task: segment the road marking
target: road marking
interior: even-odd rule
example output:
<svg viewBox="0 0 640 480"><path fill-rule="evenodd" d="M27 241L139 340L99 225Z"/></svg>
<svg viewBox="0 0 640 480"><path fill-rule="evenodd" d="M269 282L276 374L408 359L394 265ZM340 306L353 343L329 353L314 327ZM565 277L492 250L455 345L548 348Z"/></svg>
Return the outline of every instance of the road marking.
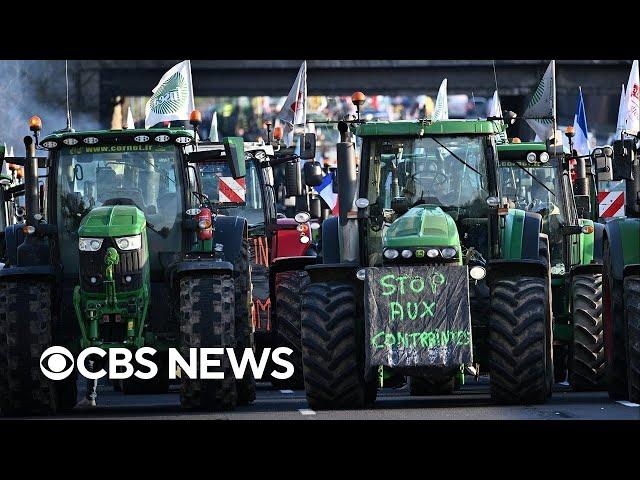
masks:
<svg viewBox="0 0 640 480"><path fill-rule="evenodd" d="M617 401L617 403L621 404L628 407L640 407L640 404L635 403L627 401Z"/></svg>
<svg viewBox="0 0 640 480"><path fill-rule="evenodd" d="M316 415L316 412L310 409L299 409L299 412L303 415Z"/></svg>
<svg viewBox="0 0 640 480"><path fill-rule="evenodd" d="M280 390L280 393L285 394L292 394L294 393L293 390Z"/></svg>

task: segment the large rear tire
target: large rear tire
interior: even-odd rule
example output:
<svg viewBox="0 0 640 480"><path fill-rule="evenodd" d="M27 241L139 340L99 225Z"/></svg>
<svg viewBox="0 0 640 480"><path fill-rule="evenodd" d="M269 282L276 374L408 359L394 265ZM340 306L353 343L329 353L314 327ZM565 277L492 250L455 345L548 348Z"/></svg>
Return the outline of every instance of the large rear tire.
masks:
<svg viewBox="0 0 640 480"><path fill-rule="evenodd" d="M180 303L181 325L180 345L181 355L185 358L189 358L189 349L210 347L235 348L234 284L230 274L208 274L191 275L180 278ZM229 410L235 408L237 401L236 383L228 356L225 354L220 358L220 367L209 371L221 371L225 377L220 380L189 379L184 372L181 376L181 384L180 398L182 408L193 410Z"/></svg>
<svg viewBox="0 0 640 480"><path fill-rule="evenodd" d="M0 383L0 409L3 416L54 414L57 409L57 397L54 383L43 374L40 365L40 356L52 344L52 325L51 304L52 290L50 283L36 280L0 282L0 318L1 328L6 342L5 353L6 362L4 367L6 374L5 380Z"/></svg>
<svg viewBox="0 0 640 480"><path fill-rule="evenodd" d="M626 399L628 395L627 350L627 335L623 303L623 283L613 278L610 259L611 254L609 243L605 238L603 256L603 312L605 353L606 361L606 381L609 397L612 401Z"/></svg>
<svg viewBox="0 0 640 480"><path fill-rule="evenodd" d="M277 324L276 338L274 347L288 347L293 351L289 358L294 367L294 373L291 378L284 380L279 380L272 377L271 382L274 387L284 389L304 389L301 337L301 304L302 292L309 283L309 275L304 271L287 271L277 273L275 279L275 289Z"/></svg>
<svg viewBox="0 0 640 480"><path fill-rule="evenodd" d="M311 408L316 410L362 408L373 395L368 391L364 376L363 369L358 360L358 349L362 347L356 341L356 292L352 285L339 282L321 282L311 284L304 290L301 312L302 338L302 357L306 398Z"/></svg>
<svg viewBox="0 0 640 480"><path fill-rule="evenodd" d="M640 276L634 275L626 278L624 282L624 304L627 317L628 327L628 369L629 401L636 403L640 403Z"/></svg>
<svg viewBox="0 0 640 480"><path fill-rule="evenodd" d="M505 404L535 404L544 403L549 393L549 376L553 374L548 365L549 358L548 345L549 299L546 279L536 277L520 276L495 280L491 290L491 310L489 322L489 367L491 396L494 401Z"/></svg>
<svg viewBox="0 0 640 480"><path fill-rule="evenodd" d="M581 274L573 277L571 289L572 297L573 331L573 341L571 350L569 380L573 389L579 391L590 391L603 390L606 385L605 380L606 364L605 360L602 309L602 274Z"/></svg>
<svg viewBox="0 0 640 480"><path fill-rule="evenodd" d="M234 265L235 305L235 313L236 357L239 362L247 348L254 350L253 334L250 314L251 282L251 271L250 271L248 243L246 239L243 239L239 256ZM256 397L256 384L253 372L249 366L244 373L244 378L236 380L237 398L238 405L246 405L253 402Z"/></svg>

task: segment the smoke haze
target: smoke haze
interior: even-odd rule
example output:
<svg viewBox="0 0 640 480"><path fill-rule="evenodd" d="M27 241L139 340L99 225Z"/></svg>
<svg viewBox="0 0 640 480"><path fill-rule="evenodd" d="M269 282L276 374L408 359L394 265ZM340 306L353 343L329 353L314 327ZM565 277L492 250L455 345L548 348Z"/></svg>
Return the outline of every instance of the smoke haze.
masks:
<svg viewBox="0 0 640 480"><path fill-rule="evenodd" d="M31 133L28 128L28 120L33 115L38 115L43 121L42 136L66 127L66 105L65 64L64 60L2 60L0 64L0 145L5 142L9 151L13 145L15 156L24 156L23 137ZM98 113L91 115L79 112L74 106L78 101L75 94L77 78L74 68L74 61L69 61L69 92L72 115L73 128L77 130L95 129L100 127L97 118Z"/></svg>

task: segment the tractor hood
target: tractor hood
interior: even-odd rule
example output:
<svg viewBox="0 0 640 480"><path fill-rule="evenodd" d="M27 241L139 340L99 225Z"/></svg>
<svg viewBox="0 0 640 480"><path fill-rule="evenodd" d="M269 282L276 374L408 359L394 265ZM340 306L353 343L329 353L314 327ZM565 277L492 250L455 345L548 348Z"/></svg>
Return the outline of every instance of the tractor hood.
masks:
<svg viewBox="0 0 640 480"><path fill-rule="evenodd" d="M137 207L128 205L115 205L113 206L104 206L95 208L88 213L82 220L78 232L81 237L116 237L140 234L147 224L144 215Z"/></svg>
<svg viewBox="0 0 640 480"><path fill-rule="evenodd" d="M439 207L434 205L420 205L412 208L389 226L385 234L384 245L391 248L412 247L432 247L459 246L460 242L458 232L454 220Z"/></svg>

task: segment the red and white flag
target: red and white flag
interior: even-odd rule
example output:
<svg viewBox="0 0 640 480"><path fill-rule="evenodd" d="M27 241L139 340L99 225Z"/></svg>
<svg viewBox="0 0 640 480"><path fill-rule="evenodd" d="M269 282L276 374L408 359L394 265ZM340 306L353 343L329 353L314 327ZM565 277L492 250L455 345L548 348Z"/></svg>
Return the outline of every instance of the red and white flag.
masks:
<svg viewBox="0 0 640 480"><path fill-rule="evenodd" d="M624 217L625 215L625 191L599 191L597 197L599 208L599 218Z"/></svg>
<svg viewBox="0 0 640 480"><path fill-rule="evenodd" d="M284 124L284 130L287 140L287 145L293 144L293 130L296 125L305 125L307 109L306 105L307 97L307 70L306 61L304 61L301 66L294 82L281 110L277 116Z"/></svg>
<svg viewBox="0 0 640 480"><path fill-rule="evenodd" d="M246 196L246 187L245 178L239 178L235 179L232 177L223 177L219 177L218 196L219 203L235 203L244 204Z"/></svg>

